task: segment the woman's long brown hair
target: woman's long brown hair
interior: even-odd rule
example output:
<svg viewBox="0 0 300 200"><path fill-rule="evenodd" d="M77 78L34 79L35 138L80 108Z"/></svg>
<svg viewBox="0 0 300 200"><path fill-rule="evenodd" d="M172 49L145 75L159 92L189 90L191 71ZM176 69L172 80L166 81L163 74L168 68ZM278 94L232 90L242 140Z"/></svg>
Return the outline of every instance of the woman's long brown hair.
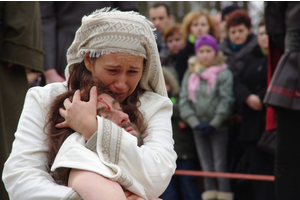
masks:
<svg viewBox="0 0 300 200"><path fill-rule="evenodd" d="M75 66L68 80L69 91L66 92L56 97L54 101L51 105L48 115L47 121L45 125L45 130L47 134L47 141L49 148L48 160L49 162L49 169L50 169L57 154L62 144L68 136L72 134L75 131L69 128L58 129L54 126L59 123L65 120L59 113L59 109L64 107L63 103L66 98L72 98L76 90L79 89L81 92L81 101L88 101L89 99L90 90L93 86L97 86L97 94L105 93L111 95L114 99L117 96L109 90L101 81L96 78L92 77L92 74L88 71L83 63L80 64ZM137 87L133 94L122 102L121 101L121 106L124 112L128 114L131 122L137 126L142 136L145 137L146 133L147 125L144 121L143 114L139 111L138 107L140 104L139 97L144 91L139 87ZM60 184L67 185L70 169L66 168L58 168L53 174L54 179Z"/></svg>

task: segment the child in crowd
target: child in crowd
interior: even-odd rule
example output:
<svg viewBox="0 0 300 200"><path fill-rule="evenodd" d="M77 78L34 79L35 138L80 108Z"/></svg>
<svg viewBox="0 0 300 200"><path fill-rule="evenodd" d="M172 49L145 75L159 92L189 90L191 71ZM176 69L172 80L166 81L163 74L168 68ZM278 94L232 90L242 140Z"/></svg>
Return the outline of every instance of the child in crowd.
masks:
<svg viewBox="0 0 300 200"><path fill-rule="evenodd" d="M188 60L189 64L188 70L185 72L180 93L179 106L180 115L194 130L194 138L201 166L204 171L223 172L227 172L227 161L226 163L228 138L227 125L227 119L230 114L233 101L233 78L232 74L227 68L223 54L218 49L217 40L208 33L199 37L195 43L195 52L196 56L192 57ZM211 178L205 177L204 182L205 192L201 194L203 200L213 199L224 200L232 200L233 198L231 191L229 179L223 178Z"/></svg>
<svg viewBox="0 0 300 200"><path fill-rule="evenodd" d="M182 25L178 23L171 24L173 25L168 26L164 32L163 39L167 46L170 53L174 55L175 55L183 48L185 44L183 36L181 32Z"/></svg>
<svg viewBox="0 0 300 200"><path fill-rule="evenodd" d="M160 55L162 66L167 67L169 71L170 71L174 74L175 78L179 81L179 77L177 72L175 68L178 56L179 51L183 49L185 45L185 41L181 32L181 24L177 23L174 23L166 28L163 35L163 39L167 46L168 50L166 54L162 54L162 52Z"/></svg>

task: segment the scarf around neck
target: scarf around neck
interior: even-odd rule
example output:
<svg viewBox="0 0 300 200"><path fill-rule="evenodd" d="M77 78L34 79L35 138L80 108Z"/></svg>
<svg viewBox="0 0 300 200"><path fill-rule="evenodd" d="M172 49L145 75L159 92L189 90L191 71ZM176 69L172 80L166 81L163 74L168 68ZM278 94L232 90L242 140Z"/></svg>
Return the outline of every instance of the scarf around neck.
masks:
<svg viewBox="0 0 300 200"><path fill-rule="evenodd" d="M189 42L193 44L194 44L197 38L192 34L189 34L187 39L188 39Z"/></svg>
<svg viewBox="0 0 300 200"><path fill-rule="evenodd" d="M207 83L207 94L210 94L214 88L215 86L216 80L219 73L224 70L227 69L227 65L225 64L224 64L217 66L213 66L209 67L206 69L199 75L195 73L192 73L189 78L188 81L188 99L192 101L194 104L196 101L196 96L195 94L198 89L199 91L201 80L205 80Z"/></svg>
<svg viewBox="0 0 300 200"><path fill-rule="evenodd" d="M235 43L230 42L230 46L232 50L237 51L241 49L245 46L246 43L245 43L238 45L233 44Z"/></svg>

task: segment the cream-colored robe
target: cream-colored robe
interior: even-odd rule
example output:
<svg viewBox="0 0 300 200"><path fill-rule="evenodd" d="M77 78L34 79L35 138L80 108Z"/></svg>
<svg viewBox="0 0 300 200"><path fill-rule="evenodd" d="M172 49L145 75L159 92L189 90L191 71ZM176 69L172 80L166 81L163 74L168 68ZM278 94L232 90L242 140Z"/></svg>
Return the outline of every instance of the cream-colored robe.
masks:
<svg viewBox="0 0 300 200"><path fill-rule="evenodd" d="M144 157L139 151L140 147L142 152L145 146L137 147L137 138L110 121L101 117L97 116L99 130L95 134L87 143L82 135L78 133L74 133L67 138L61 147L55 159L51 170L53 171L60 167L72 168L90 171L97 173L117 182L135 194L146 199L156 199L165 190L152 190L153 186L151 186L152 182L145 181L156 177L149 176L144 180L139 176L145 176L146 172L142 175L140 173L141 168L136 171L130 167L133 167L130 165L138 165L142 167L144 164L129 158ZM146 113L149 113L151 109L153 115L157 108L154 106L150 106ZM126 160L120 158L121 151L128 154ZM152 92L147 92L148 99L154 97Z"/></svg>
<svg viewBox="0 0 300 200"><path fill-rule="evenodd" d="M144 145L139 148L134 137L123 132L118 136L120 129L110 121L107 125L111 127L111 132L103 135L102 126L98 126L97 141L94 145L95 149L105 152L102 159L101 154L96 155L95 158L106 161L111 168L114 169L110 175L123 185L127 185L129 189L143 192L150 199L159 195L165 190L176 168L176 154L173 148L172 130L171 126L172 104L169 99L152 92L147 92L140 98L141 104L140 109L144 115L148 125L147 132L150 134L144 140ZM43 128L48 110L52 100L58 95L66 91L66 82L49 84L44 87L35 87L30 89L27 94L23 110L15 136L16 137L11 154L5 164L2 178L9 194L11 200L43 200L80 199L75 191L68 187L56 184L49 173L47 157L48 147L45 141L46 137ZM101 121L98 117L98 125L101 125ZM93 144L87 145L92 148ZM116 151L118 144L120 148ZM123 177L125 181L121 181Z"/></svg>

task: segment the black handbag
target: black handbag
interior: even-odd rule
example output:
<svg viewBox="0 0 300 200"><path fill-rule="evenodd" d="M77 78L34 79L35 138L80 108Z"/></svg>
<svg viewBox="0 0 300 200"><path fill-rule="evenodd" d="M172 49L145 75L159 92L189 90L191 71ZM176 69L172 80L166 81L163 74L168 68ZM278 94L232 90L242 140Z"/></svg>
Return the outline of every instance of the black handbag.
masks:
<svg viewBox="0 0 300 200"><path fill-rule="evenodd" d="M272 131L264 131L261 136L257 144L258 147L263 150L275 156L276 142L276 130Z"/></svg>

